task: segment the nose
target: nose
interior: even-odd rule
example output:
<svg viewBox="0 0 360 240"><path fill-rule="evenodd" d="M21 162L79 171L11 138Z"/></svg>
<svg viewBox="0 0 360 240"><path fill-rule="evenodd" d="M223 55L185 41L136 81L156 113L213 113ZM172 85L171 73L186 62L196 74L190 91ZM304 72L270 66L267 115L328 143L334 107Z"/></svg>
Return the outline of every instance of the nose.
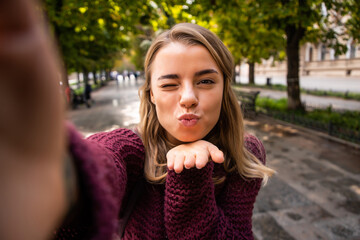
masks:
<svg viewBox="0 0 360 240"><path fill-rule="evenodd" d="M184 86L182 91L181 92L180 105L183 107L188 108L195 107L198 103L198 98L193 85L186 85L188 86Z"/></svg>

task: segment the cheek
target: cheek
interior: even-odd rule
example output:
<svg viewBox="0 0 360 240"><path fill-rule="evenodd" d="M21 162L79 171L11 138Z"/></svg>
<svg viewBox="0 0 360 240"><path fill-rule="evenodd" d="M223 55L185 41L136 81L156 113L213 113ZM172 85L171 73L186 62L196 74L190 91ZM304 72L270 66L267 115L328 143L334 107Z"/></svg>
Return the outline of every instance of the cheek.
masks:
<svg viewBox="0 0 360 240"><path fill-rule="evenodd" d="M166 94L155 95L156 102L155 106L157 115L159 119L168 119L172 114L173 109L174 111L174 106L176 106L176 103L175 103L173 98L168 96L166 96Z"/></svg>
<svg viewBox="0 0 360 240"><path fill-rule="evenodd" d="M206 107L209 113L211 113L211 117L214 118L218 119L220 115L222 103L222 94L215 94L210 97L207 99L212 99L210 101L208 100L206 103Z"/></svg>

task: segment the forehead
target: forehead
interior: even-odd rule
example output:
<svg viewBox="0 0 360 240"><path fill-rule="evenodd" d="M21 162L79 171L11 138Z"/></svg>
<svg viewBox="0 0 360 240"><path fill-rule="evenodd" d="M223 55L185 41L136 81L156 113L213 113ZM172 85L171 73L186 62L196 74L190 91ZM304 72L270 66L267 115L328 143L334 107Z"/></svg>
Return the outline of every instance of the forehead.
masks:
<svg viewBox="0 0 360 240"><path fill-rule="evenodd" d="M195 71L204 69L209 68L213 68L219 71L220 70L214 59L208 50L208 49L201 45L186 45L182 43L176 42L171 42L165 46L160 49L155 56L152 68L152 75L157 72L161 72L182 71L182 72L189 71Z"/></svg>

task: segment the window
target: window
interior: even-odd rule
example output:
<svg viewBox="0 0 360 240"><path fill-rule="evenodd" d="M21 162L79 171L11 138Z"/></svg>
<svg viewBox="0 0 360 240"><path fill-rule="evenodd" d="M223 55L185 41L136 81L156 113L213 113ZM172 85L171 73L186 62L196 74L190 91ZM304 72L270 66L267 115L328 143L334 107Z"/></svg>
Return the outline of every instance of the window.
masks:
<svg viewBox="0 0 360 240"><path fill-rule="evenodd" d="M327 46L323 45L321 47L321 59L322 61L325 60L326 52L326 47Z"/></svg>
<svg viewBox="0 0 360 240"><path fill-rule="evenodd" d="M356 48L354 43L352 43L350 47L350 58L355 58L356 54Z"/></svg>

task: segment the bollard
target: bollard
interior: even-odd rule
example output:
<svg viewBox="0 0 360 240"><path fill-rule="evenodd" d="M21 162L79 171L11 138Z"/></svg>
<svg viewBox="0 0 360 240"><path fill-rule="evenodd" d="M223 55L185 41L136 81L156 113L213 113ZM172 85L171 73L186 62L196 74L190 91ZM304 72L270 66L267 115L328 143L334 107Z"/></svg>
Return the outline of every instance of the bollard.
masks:
<svg viewBox="0 0 360 240"><path fill-rule="evenodd" d="M271 79L272 78L268 77L266 79L266 84L267 86L271 86Z"/></svg>

